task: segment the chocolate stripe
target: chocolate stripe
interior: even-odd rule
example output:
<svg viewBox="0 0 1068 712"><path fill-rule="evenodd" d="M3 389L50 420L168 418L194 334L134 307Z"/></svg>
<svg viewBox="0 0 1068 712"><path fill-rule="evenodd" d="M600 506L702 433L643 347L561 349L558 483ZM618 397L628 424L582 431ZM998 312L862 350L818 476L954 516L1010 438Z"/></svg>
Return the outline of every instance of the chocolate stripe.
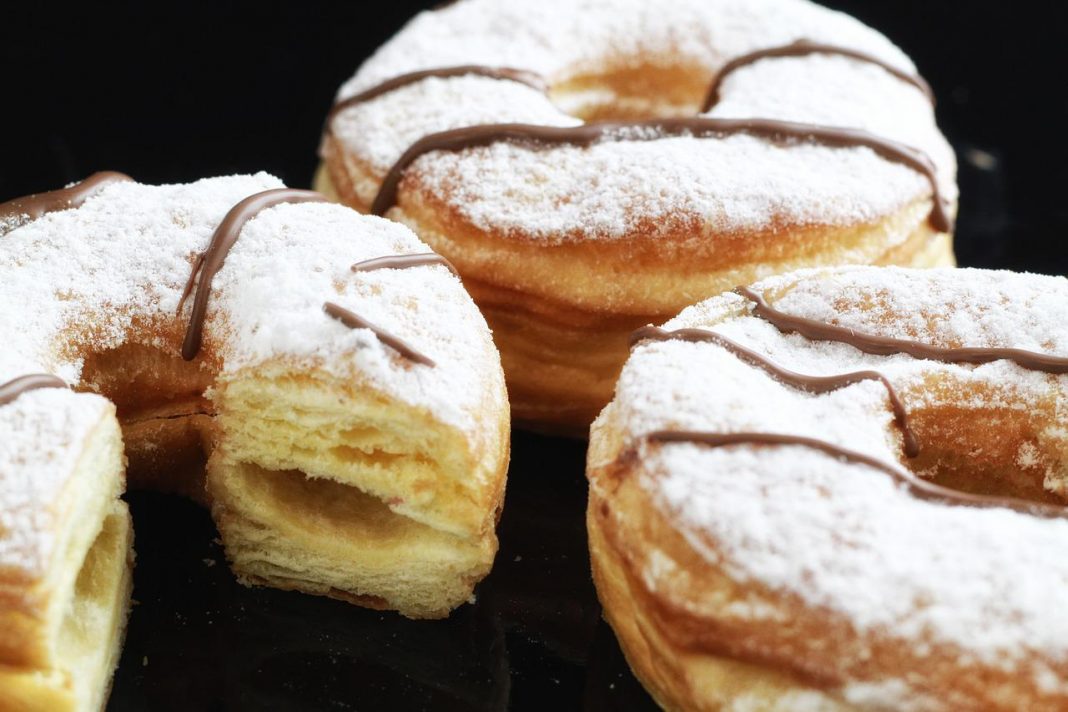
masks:
<svg viewBox="0 0 1068 712"><path fill-rule="evenodd" d="M1068 358L1013 348L964 347L960 348L940 347L913 340L893 338L867 333L817 320L791 315L771 307L761 295L747 287L739 287L735 291L755 304L752 314L767 321L784 333L795 332L809 339L845 343L866 353L878 355L906 354L916 358L951 363L985 364L1000 360L1009 360L1026 369L1054 374L1068 374Z"/></svg>
<svg viewBox="0 0 1068 712"><path fill-rule="evenodd" d="M670 340L680 340L696 343L713 343L723 348L742 360L765 371L774 378L791 386L817 394L831 392L862 381L877 380L886 388L896 423L902 432L904 454L910 458L916 457L920 450L918 441L909 424L907 412L901 399L893 386L885 376L877 371L867 370L828 376L814 376L791 371L780 366L762 354L745 347L722 335L706 329L690 328L671 331L648 325L636 331L631 336L631 346L643 340L665 341Z"/></svg>
<svg viewBox="0 0 1068 712"><path fill-rule="evenodd" d="M727 77L736 70L768 58L800 57L815 54L826 54L842 56L878 66L897 78L914 86L926 95L929 100L934 104L934 95L929 85L922 77L902 70L873 55L849 48L835 45L817 43L806 40L800 40L790 44L762 49L737 57L724 65L715 78L709 90L701 110L702 113L709 111L719 102L721 87Z"/></svg>
<svg viewBox="0 0 1068 712"><path fill-rule="evenodd" d="M323 194L312 191L281 188L266 191L247 197L229 211L212 236L208 249L195 262L181 301L182 305L196 282L196 289L192 310L182 349L182 358L188 361L194 359L201 347L204 323L213 278L222 266L229 252L239 237L243 226L261 211L283 203L330 202Z"/></svg>
<svg viewBox="0 0 1068 712"><path fill-rule="evenodd" d="M0 384L0 406L11 403L24 393L34 390L48 388L68 388L68 383L53 375L41 373L25 375Z"/></svg>
<svg viewBox="0 0 1068 712"><path fill-rule="evenodd" d="M432 367L436 365L434 361L413 348L403 340L376 326L351 311L331 302L325 302L323 306L324 312L351 329L367 329L373 332L379 341L395 350L404 357L416 363Z"/></svg>
<svg viewBox="0 0 1068 712"><path fill-rule="evenodd" d="M26 216L31 220L35 220L48 213L79 207L90 197L111 183L131 181L130 177L121 173L109 171L95 173L80 182L65 188L13 199L0 204L0 223Z"/></svg>
<svg viewBox="0 0 1068 712"><path fill-rule="evenodd" d="M465 76L479 76L521 83L543 92L548 91L547 83L540 75L526 70L503 67L494 67L482 65L463 65L429 69L409 73L398 76L336 103L328 113L325 123L324 131L328 133L331 129L334 119L343 111L354 106L374 99L382 95L431 77L446 78Z"/></svg>
<svg viewBox="0 0 1068 712"><path fill-rule="evenodd" d="M205 253L200 253L195 257L190 275L183 289L182 294L179 299L176 311L176 315L180 316L189 297L191 295L196 284L196 278L203 264L205 257Z"/></svg>
<svg viewBox="0 0 1068 712"><path fill-rule="evenodd" d="M959 492L927 481L902 468L879 460L868 455L844 448L819 439L795 435L752 432L725 433L714 433L698 431L676 431L664 430L651 433L644 438L648 441L662 443L680 443L685 442L717 447L740 445L797 446L818 450L847 462L867 466L887 474L906 487L912 495L919 499L960 506L969 506L979 508L1003 508L1044 518L1068 518L1068 509L1009 498L996 497Z"/></svg>
<svg viewBox="0 0 1068 712"><path fill-rule="evenodd" d="M352 265L351 270L355 272L371 271L379 269L404 269L427 265L440 265L445 267L459 278L459 273L451 262L445 258L433 252L388 256L366 260Z"/></svg>
<svg viewBox="0 0 1068 712"><path fill-rule="evenodd" d="M524 141L553 146L558 145L588 146L608 136L621 140L644 140L689 135L701 137L747 134L778 141L789 139L814 142L831 147L867 147L885 159L908 166L926 177L932 189L932 209L928 220L938 232L948 232L953 228L938 186L936 169L930 159L915 149L859 129L840 128L767 119L729 119L705 117L670 118L627 122L599 122L570 127L558 127L527 124L492 124L455 129L432 134L415 142L389 170L371 207L372 214L382 215L395 205L400 182L407 168L424 154L435 151L456 151L489 145L503 141Z"/></svg>

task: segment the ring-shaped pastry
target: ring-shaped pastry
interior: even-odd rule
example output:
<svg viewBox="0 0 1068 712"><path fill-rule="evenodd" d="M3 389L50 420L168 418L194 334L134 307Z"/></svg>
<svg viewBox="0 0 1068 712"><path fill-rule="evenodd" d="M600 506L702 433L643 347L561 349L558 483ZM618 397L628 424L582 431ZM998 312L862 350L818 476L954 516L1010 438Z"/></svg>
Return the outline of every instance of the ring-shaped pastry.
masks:
<svg viewBox="0 0 1068 712"><path fill-rule="evenodd" d="M972 710L1056 710L1068 706L1068 621L1061 604L1068 581L1068 335L1068 279L991 271L855 267L806 271L772 278L692 306L663 326L638 330L614 399L593 425L587 470L591 486L587 521L594 575L601 602L634 671L667 709Z"/></svg>
<svg viewBox="0 0 1068 712"><path fill-rule="evenodd" d="M342 88L325 126L319 187L352 206L403 222L455 264L491 326L502 355L515 418L541 428L581 434L607 400L627 352L627 336L637 325L665 320L687 305L742 283L800 267L852 263L928 266L952 264L950 232L956 203L954 155L935 124L930 92L907 57L882 36L851 18L800 0L685 0L656 4L638 0L554 0L519 4L505 0L466 0L421 14L376 52Z"/></svg>

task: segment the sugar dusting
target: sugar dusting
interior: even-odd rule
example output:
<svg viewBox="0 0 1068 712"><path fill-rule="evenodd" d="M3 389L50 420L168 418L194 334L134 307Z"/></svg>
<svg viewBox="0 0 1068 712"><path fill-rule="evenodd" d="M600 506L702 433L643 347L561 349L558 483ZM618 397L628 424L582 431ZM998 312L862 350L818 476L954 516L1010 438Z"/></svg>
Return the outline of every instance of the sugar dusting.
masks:
<svg viewBox="0 0 1068 712"><path fill-rule="evenodd" d="M385 255L428 251L407 228L336 205L307 203L270 208L248 222L214 282L205 327L205 345L220 354L222 378L276 357L346 378L358 375L388 396L429 412L442 421L467 432L474 432L489 378L492 392L500 392L502 379L487 326L457 278L440 265L352 274L352 263ZM19 307L0 310L0 331L6 338L0 357L0 383L25 373L50 372L77 384L83 364L76 353L114 348L130 341L152 342L132 328L135 320L174 324L178 301L194 256L205 249L221 218L244 197L283 184L264 173L202 180L188 185L147 186L129 182L107 186L78 209L53 213L17 228L0 238L0 278L6 303ZM72 470L72 457L107 403L96 396L57 390L28 393L0 409L5 435L0 450L0 512L19 511L12 498L33 497L41 504L51 501ZM52 543L46 526L5 527L0 538L0 565L30 569L40 565ZM432 368L410 364L365 329L350 330L321 312L324 300L341 304L435 359ZM38 557L29 555L25 536L38 543ZM39 506L17 516L47 517ZM151 345L176 349L176 344L162 342ZM188 305L180 323L188 320Z"/></svg>
<svg viewBox="0 0 1068 712"><path fill-rule="evenodd" d="M76 395L61 389L41 389L23 394L12 404L0 408L0 513L0 567L10 574L37 577L44 573L54 553L56 533L64 513L57 511L56 505L82 453L80 445L102 418L114 411L104 398L88 394Z"/></svg>
<svg viewBox="0 0 1068 712"><path fill-rule="evenodd" d="M775 224L848 224L880 218L931 192L923 176L861 148L825 148L801 142L782 145L746 137L708 138L680 137L641 143L607 141L589 148L549 148L507 144L425 156L410 167L409 175L480 229L547 240L620 238L667 219L724 230L757 229ZM340 100L387 79L419 69L468 64L517 67L537 72L554 82L639 56L708 68L709 78L729 59L753 50L802 38L853 47L910 71L913 64L882 36L849 17L800 0L685 0L664 5L635 0L554 0L522 4L499 0L465 0L438 12L424 12L368 60L338 94ZM709 115L720 117L763 117L861 128L924 150L937 165L941 192L952 202L956 199L954 155L935 125L932 108L922 93L877 67L845 58L818 55L802 58L765 60L732 74L723 86L723 100ZM561 126L577 123L537 90L514 82L477 77L423 80L341 113L333 128L345 148L381 177L410 144L431 132L485 123L518 122ZM357 186L362 201L371 202L376 185Z"/></svg>
<svg viewBox="0 0 1068 712"><path fill-rule="evenodd" d="M1044 520L1006 510L951 507L916 500L884 474L803 447L717 448L675 444L648 449L641 463L641 483L696 548L740 580L755 582L841 616L859 632L888 634L918 641L917 656L925 645L953 644L983 663L1021 672L1046 685L1056 672L1038 659L1068 665L1068 616L1063 615L1063 592L1068 589L1068 520ZM761 431L815 437L892 462L901 461L901 446L883 386L869 380L825 395L811 395L781 384L716 345L675 342L646 342L636 348L623 371L613 403L602 414L593 430L620 431L626 443L657 429L691 429L718 432ZM859 267L809 271L772 278L753 287L783 311L873 333L948 346L1013 347L1060 355L1068 354L1068 279L982 270L913 270ZM873 368L888 376L910 410L954 402L956 393L930 386L932 377L978 387L968 405L1031 412L1056 392L1054 426L1039 435L1054 452L1068 452L1066 397L1068 377L1028 371L1005 360L978 366L936 363L904 356L869 356L845 344L813 341L780 331L749 313L749 301L730 293L688 308L665 328L710 327L796 371L826 375ZM866 680L849 691L858 703L887 702L893 681ZM1036 449L1023 448L1019 458L1036 458Z"/></svg>

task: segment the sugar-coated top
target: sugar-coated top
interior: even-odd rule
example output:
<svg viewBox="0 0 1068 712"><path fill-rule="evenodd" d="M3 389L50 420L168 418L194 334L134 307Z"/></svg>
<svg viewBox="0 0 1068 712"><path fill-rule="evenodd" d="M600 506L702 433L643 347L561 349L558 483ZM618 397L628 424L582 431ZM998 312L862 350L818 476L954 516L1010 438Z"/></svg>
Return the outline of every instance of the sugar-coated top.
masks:
<svg viewBox="0 0 1068 712"><path fill-rule="evenodd" d="M422 157L408 171L479 228L508 234L517 232L547 240L622 237L641 225L694 219L722 231L759 229L774 224L847 224L880 218L931 192L922 174L879 157L867 148L830 148L804 143L784 145L745 136L722 138L669 137L648 143L607 140L591 147L535 147L505 143L453 153L438 152ZM608 66L662 62L707 67L710 79L728 60L754 50L804 39L855 48L911 72L913 64L885 38L850 17L801 0L679 0L665 4L640 0L551 0L521 4L506 0L463 0L445 9L422 13L364 64L337 94L340 100L394 77L416 70L470 64L513 67L538 72L551 83ZM948 200L956 200L954 155L935 125L932 107L923 93L877 66L837 56L813 55L808 57L767 59L738 70L724 81L721 102L708 114L715 117L768 118L864 129L925 151L938 167L940 189ZM559 126L579 124L538 90L516 82L473 76L425 79L342 112L333 123L334 135L381 177L413 142L433 132L486 123L517 122ZM378 184L356 185L362 200L371 202Z"/></svg>
<svg viewBox="0 0 1068 712"><path fill-rule="evenodd" d="M643 446L639 480L694 547L740 580L759 584L845 618L856 630L956 646L985 663L1019 667L1041 685L1064 685L1035 656L1068 662L1068 619L1060 602L1068 585L1068 520L1047 520L1002 509L975 509L920 501L880 471L799 446L714 448L684 443ZM820 396L789 387L712 343L646 342L636 346L617 386L615 399L596 421L593 432L621 432L624 446L660 429L726 433L751 431L813 437L893 463L902 461L900 438L883 384L869 380ZM1068 356L1068 279L983 270L917 270L857 267L807 271L771 278L752 287L780 311L880 335L944 346L1009 347ZM688 308L664 328L707 327L793 370L820 376L873 368L889 378L909 411L952 404L968 408L1003 408L1034 416L1043 452L1068 453L1068 377L1028 371L1006 360L980 365L939 363L903 355L869 356L848 345L785 334L751 313L751 302L731 292ZM1047 487L1064 491L1066 464L1062 459L1047 462ZM1021 443L1017 460L1021 466L1035 465L1038 451L1033 443ZM658 575L650 569L645 580L656 588Z"/></svg>
<svg viewBox="0 0 1068 712"><path fill-rule="evenodd" d="M103 397L91 394L75 395L63 389L42 389L24 393L12 404L0 408L0 503L0 571L5 578L20 585L27 580L37 579L45 573L54 548L57 529L73 513L60 510L59 502L82 453L82 445L104 417L115 411Z"/></svg>
<svg viewBox="0 0 1068 712"><path fill-rule="evenodd" d="M205 327L205 348L219 357L222 379L271 359L322 370L343 378L358 376L390 397L426 410L439 420L467 432L475 432L488 378L495 392L502 391L500 370L487 326L457 278L441 265L352 273L352 264L380 256L429 251L406 227L334 204L304 203L270 207L248 222L213 283ZM244 197L283 185L274 177L263 174L207 179L184 185L147 186L131 182L109 185L76 209L49 214L0 236L0 293L8 307L0 311L0 330L6 345L0 353L0 383L27 373L51 372L74 384L79 382L83 354L114 348L131 341L175 349L174 343L133 325L185 326L190 307L176 318L178 302L195 256L205 250L220 220ZM66 459L85 432L68 427L96 396L60 391L27 393L0 409L5 435L0 454L0 495L21 497L20 484L33 479L39 460L26 458L26 444L54 453L57 471L69 476ZM350 329L323 313L324 301L335 302L403 340L435 361L435 367L415 365L379 341L368 329ZM42 538L36 562L8 546L9 528L0 535L0 565L34 565L46 561L50 543ZM58 473L55 483L38 482L38 489L64 485Z"/></svg>

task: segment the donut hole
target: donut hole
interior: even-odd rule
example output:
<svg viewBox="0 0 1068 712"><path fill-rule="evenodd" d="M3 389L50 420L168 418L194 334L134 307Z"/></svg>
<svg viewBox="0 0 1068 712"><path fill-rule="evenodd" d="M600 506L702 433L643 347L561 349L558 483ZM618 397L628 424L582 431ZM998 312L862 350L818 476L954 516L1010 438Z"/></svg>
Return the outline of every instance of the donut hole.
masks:
<svg viewBox="0 0 1068 712"><path fill-rule="evenodd" d="M104 396L115 404L120 422L127 423L156 418L171 418L189 414L210 412L210 403L202 396L213 381L213 373L199 361L188 362L179 357L174 349L164 349L136 343L127 343L119 347L85 355L80 390L92 391Z"/></svg>
<svg viewBox="0 0 1068 712"><path fill-rule="evenodd" d="M1036 433L1033 413L1015 409L979 411L948 407L939 407L910 413L910 421L921 443L921 453L906 463L913 472L931 482L958 491L972 494L1012 498L1061 505L1068 503L1068 482L1061 482L1060 488L1050 473L1056 471L1058 459L1048 443Z"/></svg>
<svg viewBox="0 0 1068 712"><path fill-rule="evenodd" d="M188 362L180 358L175 350L167 350L136 343L128 343L120 347L86 355L79 389L103 395L115 404L122 430L128 464L127 476L130 486L181 495L205 504L204 469L215 438L214 408L204 395L214 379L211 370L198 361Z"/></svg>
<svg viewBox="0 0 1068 712"><path fill-rule="evenodd" d="M631 121L647 119L692 116L700 111L711 80L707 67L664 63L621 64L597 71L581 72L553 84L549 92L550 100L563 111L584 121Z"/></svg>

